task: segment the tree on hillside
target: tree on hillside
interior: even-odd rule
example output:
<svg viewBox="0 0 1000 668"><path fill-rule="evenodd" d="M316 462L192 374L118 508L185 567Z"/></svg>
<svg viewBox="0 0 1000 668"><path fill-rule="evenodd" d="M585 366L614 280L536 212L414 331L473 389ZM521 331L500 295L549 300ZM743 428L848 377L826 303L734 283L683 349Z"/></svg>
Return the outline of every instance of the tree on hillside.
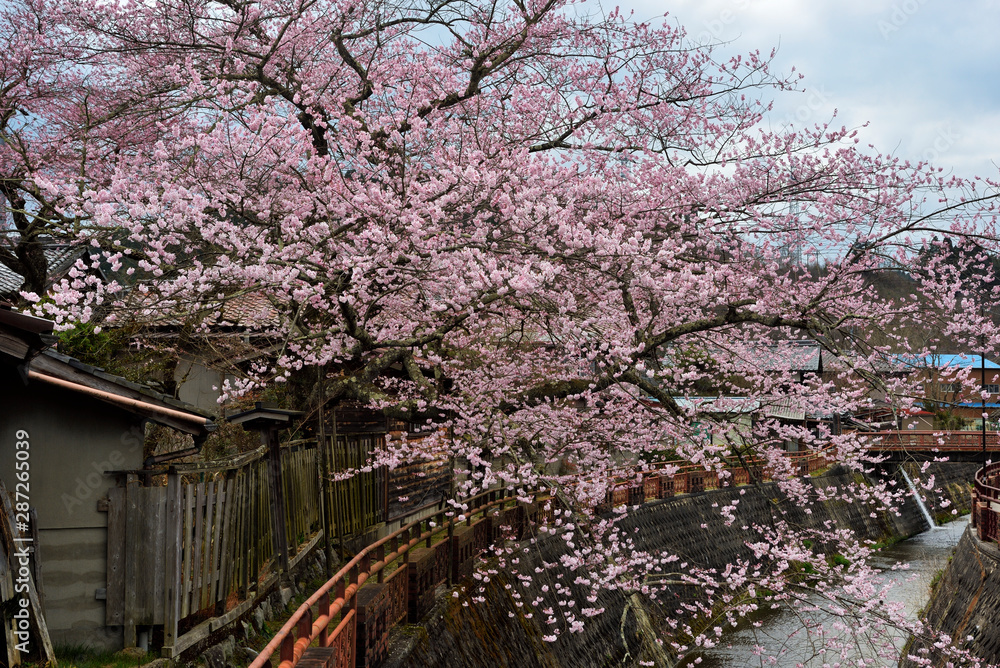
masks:
<svg viewBox="0 0 1000 668"><path fill-rule="evenodd" d="M947 180L929 166L879 154L850 129L821 126L772 133L763 122L770 95L795 89L796 78L776 75L760 52L721 61L674 26L636 23L616 12L560 0L469 1L195 0L130 1L15 0L0 7L9 54L0 73L0 183L17 233L5 232L4 264L37 234L69 236L100 248L112 269L133 262L122 281L103 282L83 265L43 301L36 279L27 280L24 298L63 326L101 314L101 325L136 327L180 314L219 314L228 301L252 296L271 305L267 318L242 313L240 325L279 345L231 394L256 385L323 375L326 398L364 403L394 417L448 428L449 438L433 444L469 464L464 494L502 482L524 493L551 488L578 515L564 536L574 564L600 574L593 585L657 595L654 570L676 570L675 556L628 550L611 523L587 520L614 475L630 475L664 453L714 469L728 456L752 454L769 462L790 495L803 493L776 444L790 437L813 449L830 443L842 463L860 470L869 458L857 439L761 419L727 444L698 436L720 416L693 398L704 387L813 412L848 412L864 405L871 386L887 383L881 356L899 335L881 325L922 321L921 300L878 295L871 272L907 270L934 232L995 252L994 183ZM997 345L999 336L975 311L952 264L927 262L915 276L914 292L957 314L947 335ZM792 531L774 539L763 553L770 595L785 596L803 576L788 563L812 558L824 578L843 578L822 556L803 554L801 536ZM841 362L835 379L792 377L796 347L780 341L811 338ZM829 534L841 553L855 555L848 575L859 582L870 575L863 552L846 534ZM376 463L394 465L422 454L408 442L394 442ZM555 635L576 630L584 605L570 608L551 625ZM788 270L792 258L825 257L824 271ZM716 577L689 563L683 576L710 583ZM706 595L703 611L726 605L719 594ZM217 318L195 318L193 328L226 325ZM740 598L731 612L744 615L756 606ZM674 652L685 655L697 643L677 640ZM898 502L886 487L881 504Z"/></svg>

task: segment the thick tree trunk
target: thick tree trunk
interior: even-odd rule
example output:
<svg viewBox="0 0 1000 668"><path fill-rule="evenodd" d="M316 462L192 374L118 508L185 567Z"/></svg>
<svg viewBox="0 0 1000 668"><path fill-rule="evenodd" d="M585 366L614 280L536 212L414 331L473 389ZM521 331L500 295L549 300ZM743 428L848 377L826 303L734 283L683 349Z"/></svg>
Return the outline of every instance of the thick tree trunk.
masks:
<svg viewBox="0 0 1000 668"><path fill-rule="evenodd" d="M26 203L9 182L0 180L0 195L4 200L5 208L10 214L18 234L16 238L7 237L8 246L0 249L0 262L14 272L23 277L23 282L15 294L2 295L16 302L23 301L19 293L25 291L41 295L46 291L48 276L48 265L44 252L43 244L39 238L39 230L26 213Z"/></svg>

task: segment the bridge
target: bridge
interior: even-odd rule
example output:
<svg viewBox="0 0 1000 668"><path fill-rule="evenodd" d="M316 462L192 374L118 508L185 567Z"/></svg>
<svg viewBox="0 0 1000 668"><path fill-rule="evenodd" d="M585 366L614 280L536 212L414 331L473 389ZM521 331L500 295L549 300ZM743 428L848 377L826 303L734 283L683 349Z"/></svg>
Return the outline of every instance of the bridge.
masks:
<svg viewBox="0 0 1000 668"><path fill-rule="evenodd" d="M871 443L870 450L887 456L890 462L930 460L939 457L945 457L954 462L979 462L983 460L983 433L979 431L908 431L867 432L860 435ZM986 432L985 437L985 450L987 458L1000 459L1000 436L995 432Z"/></svg>

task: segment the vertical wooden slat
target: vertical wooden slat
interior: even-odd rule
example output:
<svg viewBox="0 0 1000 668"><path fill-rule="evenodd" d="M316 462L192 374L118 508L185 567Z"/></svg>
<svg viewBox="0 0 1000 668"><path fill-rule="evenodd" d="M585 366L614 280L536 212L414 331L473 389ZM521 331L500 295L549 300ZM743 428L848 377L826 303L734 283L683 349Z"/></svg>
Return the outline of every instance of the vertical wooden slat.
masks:
<svg viewBox="0 0 1000 668"><path fill-rule="evenodd" d="M300 466L300 478L302 485L301 501L306 512L303 516L303 530L305 534L311 534L316 520L318 505L318 490L316 486L315 467L315 462L314 458L315 448L303 448Z"/></svg>
<svg viewBox="0 0 1000 668"><path fill-rule="evenodd" d="M352 510L350 502L350 480L341 478L338 482L338 506L341 510L341 516L342 532L345 536L349 534L354 530L350 524L350 518ZM338 436L337 445L338 465L337 470L342 472L349 468L348 453L345 445L347 440L345 436Z"/></svg>
<svg viewBox="0 0 1000 668"><path fill-rule="evenodd" d="M192 544L192 555L190 609L192 613L199 611L202 564L202 552L204 528L205 485L200 481L196 487L194 513L194 538Z"/></svg>
<svg viewBox="0 0 1000 668"><path fill-rule="evenodd" d="M218 556L218 545L216 533L220 530L218 485L214 479L208 486L208 498L205 502L205 554L202 566L201 591L201 609L215 605L215 600L212 596L212 590L214 582L215 563L212 559L213 554Z"/></svg>
<svg viewBox="0 0 1000 668"><path fill-rule="evenodd" d="M232 509L232 521L230 541L230 552L232 556L232 561L230 565L230 586L237 592L239 597L243 597L245 593L242 572L243 574L242 534L241 529L244 503L243 498L243 472L241 468L233 474L233 495L234 501Z"/></svg>
<svg viewBox="0 0 1000 668"><path fill-rule="evenodd" d="M223 557L225 548L224 542L229 509L231 502L228 493L229 478L224 476L217 483L217 503L219 507L219 513L217 523L216 538L213 550L213 590L210 596L217 604L222 595L220 583L224 569L221 561Z"/></svg>
<svg viewBox="0 0 1000 668"><path fill-rule="evenodd" d="M313 494L313 485L314 477L308 474L309 465L312 461L310 455L312 451L307 447L303 447L299 460L300 502L302 510L301 519L302 526L301 532L306 535L311 534L312 520L316 498Z"/></svg>
<svg viewBox="0 0 1000 668"><path fill-rule="evenodd" d="M243 529L244 553L244 580L248 591L253 587L250 576L252 565L254 547L252 543L255 527L253 523L254 519L253 496L255 488L253 484L253 466L248 466L245 472L244 489L244 525Z"/></svg>
<svg viewBox="0 0 1000 668"><path fill-rule="evenodd" d="M304 537L307 532L305 522L308 512L308 506L306 502L306 497L304 493L307 488L307 479L303 474L303 465L305 449L301 447L296 453L295 462L295 480L300 482L292 487L296 489L295 499L296 533L295 540L298 541L300 536Z"/></svg>
<svg viewBox="0 0 1000 668"><path fill-rule="evenodd" d="M272 542L270 526L272 526L271 521L269 498L267 483L267 471L262 459L256 468L255 473L257 478L256 493L256 510L258 519L256 532L257 542L257 562L251 574L252 577L256 577L256 573L259 573L272 554L267 551L267 545Z"/></svg>
<svg viewBox="0 0 1000 668"><path fill-rule="evenodd" d="M249 567L250 559L249 555L250 547L249 543L250 529L250 477L249 466L239 473L240 489L240 526L238 535L240 550L240 595L245 596L249 589Z"/></svg>
<svg viewBox="0 0 1000 668"><path fill-rule="evenodd" d="M110 626L120 626L124 624L124 604L126 576L125 571L125 534L126 528L125 489L121 487L114 487L108 490L108 508L107 519L108 525L107 542L106 624Z"/></svg>
<svg viewBox="0 0 1000 668"><path fill-rule="evenodd" d="M202 555L200 583L197 597L199 610L206 608L210 603L209 598L210 582L212 569L211 558L211 546L214 530L214 526L215 486L215 481L211 480L206 485L206 495L204 513L204 527L201 544L198 549L198 553Z"/></svg>
<svg viewBox="0 0 1000 668"><path fill-rule="evenodd" d="M299 524L298 529L298 535L304 537L310 533L312 507L316 497L311 495L313 477L308 475L306 465L310 450L304 445L297 454L297 478L298 484L294 486L297 490L297 503Z"/></svg>
<svg viewBox="0 0 1000 668"><path fill-rule="evenodd" d="M149 516L147 539L147 549L149 573L154 574L164 573L165 567L165 547L167 528L166 520L167 502L167 489L163 487L146 487L142 489L152 507ZM156 577L146 578L147 583L152 595L148 601L149 609L149 615L144 617L144 623L159 625L164 623L165 585L163 578Z"/></svg>
<svg viewBox="0 0 1000 668"><path fill-rule="evenodd" d="M194 485L189 484L184 486L185 497L184 504L184 519L182 536L183 554L182 575L180 595L181 605L181 618L188 616L192 612L190 604L190 592L193 584L191 574L191 569L194 538L194 521L193 517L195 500L194 495Z"/></svg>
<svg viewBox="0 0 1000 668"><path fill-rule="evenodd" d="M295 475L294 466L294 453L286 449L285 451L289 456L284 458L285 462L281 461L281 453L279 449L280 486L283 501L282 508L282 523L285 535L285 543L290 555L295 555L296 537L296 521L295 494L290 488L291 479ZM284 467L287 461L288 470Z"/></svg>
<svg viewBox="0 0 1000 668"><path fill-rule="evenodd" d="M230 593L232 576L235 559L232 548L232 538L236 504L234 497L236 481L234 476L229 476L226 482L224 523L220 553L219 574L216 597L217 601L221 602L221 609L217 608L218 613L225 612L225 605Z"/></svg>
<svg viewBox="0 0 1000 668"><path fill-rule="evenodd" d="M141 534L145 524L143 515L144 507L139 497L141 489L136 483L136 476L129 474L126 478L125 496L126 502L126 519L125 580L129 583L139 582L145 567L142 550L145 537ZM141 603L139 599L141 594L140 587L127 587L125 592L123 622L125 647L136 647L136 617Z"/></svg>
<svg viewBox="0 0 1000 668"><path fill-rule="evenodd" d="M341 479L339 484L341 497L340 502L342 510L342 516L343 532L346 536L354 531L350 521L353 510L351 502L351 481L348 479ZM350 463L348 459L348 451L346 447L347 439L348 438L344 437L338 441L340 460L340 470L345 471L350 467Z"/></svg>
<svg viewBox="0 0 1000 668"><path fill-rule="evenodd" d="M352 514L353 522L354 526L353 531L358 534L367 522L364 516L365 506L366 478L368 477L364 474L355 473L352 477L355 492L354 507ZM356 471L361 464L364 448L365 436L360 436L355 438L351 444L350 450L352 459L352 468Z"/></svg>
<svg viewBox="0 0 1000 668"><path fill-rule="evenodd" d="M254 563L251 570L251 578L255 579L266 561L264 546L265 538L270 539L269 533L267 529L270 523L269 506L266 502L266 483L264 477L264 468L260 460L254 467L255 484L254 489L255 535L255 542ZM254 589L257 581L253 581Z"/></svg>
<svg viewBox="0 0 1000 668"><path fill-rule="evenodd" d="M286 543L289 547L289 554L294 555L296 551L298 528L298 517L297 490L292 489L291 481L298 476L296 452L285 451L290 453L288 459L289 470L285 470L282 463L282 470L285 510Z"/></svg>
<svg viewBox="0 0 1000 668"><path fill-rule="evenodd" d="M296 453L295 462L295 480L300 481L298 485L292 485L295 489L295 502L294 506L295 524L295 541L297 542L300 536L304 536L306 532L305 527L305 521L308 511L303 492L305 491L306 480L302 473L302 467L304 448L300 448Z"/></svg>
<svg viewBox="0 0 1000 668"><path fill-rule="evenodd" d="M165 580L164 643L165 647L172 648L176 643L179 622L181 618L181 600L183 593L182 560L183 538L183 501L181 479L175 470L168 472L166 522L167 535L165 542L165 567L164 576Z"/></svg>
<svg viewBox="0 0 1000 668"><path fill-rule="evenodd" d="M330 508L333 509L332 518L338 538L338 542L342 542L342 537L344 533L343 519L344 515L344 508L341 496L341 489L342 481L336 480L331 483L330 488ZM330 436L331 473L339 472L342 459L340 458L338 438L335 430L334 434ZM336 424L334 421L334 427L336 430Z"/></svg>
<svg viewBox="0 0 1000 668"><path fill-rule="evenodd" d="M267 471L262 462L257 471L259 483L257 489L257 500L259 519L257 534L258 538L258 550L259 558L258 571L267 561L265 541L266 536L267 542L271 542L271 538L269 528L271 524L269 497L267 493Z"/></svg>
<svg viewBox="0 0 1000 668"><path fill-rule="evenodd" d="M221 548L223 529L223 515L225 496L225 478L216 481L215 516L213 526L207 591L206 596L208 605L216 606L219 599L218 589L219 575L219 556Z"/></svg>
<svg viewBox="0 0 1000 668"><path fill-rule="evenodd" d="M264 524L264 508L261 503L262 485L259 462L255 462L253 469L252 499L253 527L252 540L253 544L252 559L249 574L251 581L251 588L256 590L256 575L262 567L262 556L261 543L263 536L262 528Z"/></svg>

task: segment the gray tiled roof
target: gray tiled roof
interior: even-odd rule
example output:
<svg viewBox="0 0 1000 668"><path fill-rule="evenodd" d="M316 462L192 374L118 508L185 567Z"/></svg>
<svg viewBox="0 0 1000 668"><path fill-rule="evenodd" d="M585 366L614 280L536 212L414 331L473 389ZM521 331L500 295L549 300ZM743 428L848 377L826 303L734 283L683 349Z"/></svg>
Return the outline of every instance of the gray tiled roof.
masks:
<svg viewBox="0 0 1000 668"><path fill-rule="evenodd" d="M822 349L818 343L811 341L790 341L778 343L764 343L756 345L755 363L759 365L761 369L769 371L819 371L822 363Z"/></svg>
<svg viewBox="0 0 1000 668"><path fill-rule="evenodd" d="M50 284L61 277L73 266L74 262L86 252L87 248L83 246L51 243L45 246L43 251L48 263L48 280ZM0 294L16 294L21 288L24 278L0 262Z"/></svg>
<svg viewBox="0 0 1000 668"><path fill-rule="evenodd" d="M74 382L93 387L85 378L89 377L100 379L145 398L179 410L210 418L211 414L197 407L162 393L145 384L137 383L107 372L103 368L90 365L50 348L43 351L41 355L50 358L81 372L81 376L74 378ZM47 367L45 371L52 372Z"/></svg>

